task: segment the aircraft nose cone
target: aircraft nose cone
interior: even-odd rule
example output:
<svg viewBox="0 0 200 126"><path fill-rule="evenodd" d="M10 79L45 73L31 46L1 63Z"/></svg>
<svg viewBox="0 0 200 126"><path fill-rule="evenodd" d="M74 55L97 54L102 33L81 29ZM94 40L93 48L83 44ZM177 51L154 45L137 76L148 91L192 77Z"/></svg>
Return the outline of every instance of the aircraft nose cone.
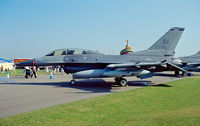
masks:
<svg viewBox="0 0 200 126"><path fill-rule="evenodd" d="M35 59L31 59L31 60L26 61L16 64L19 66L32 66L35 61Z"/></svg>

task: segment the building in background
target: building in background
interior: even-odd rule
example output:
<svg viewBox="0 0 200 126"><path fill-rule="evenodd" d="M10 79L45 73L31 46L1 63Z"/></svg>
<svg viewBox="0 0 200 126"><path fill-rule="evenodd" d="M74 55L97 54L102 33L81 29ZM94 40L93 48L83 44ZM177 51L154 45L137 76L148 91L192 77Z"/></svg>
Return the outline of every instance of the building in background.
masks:
<svg viewBox="0 0 200 126"><path fill-rule="evenodd" d="M0 59L0 69L5 71L6 70L13 70L13 67L14 63L12 61L1 58Z"/></svg>

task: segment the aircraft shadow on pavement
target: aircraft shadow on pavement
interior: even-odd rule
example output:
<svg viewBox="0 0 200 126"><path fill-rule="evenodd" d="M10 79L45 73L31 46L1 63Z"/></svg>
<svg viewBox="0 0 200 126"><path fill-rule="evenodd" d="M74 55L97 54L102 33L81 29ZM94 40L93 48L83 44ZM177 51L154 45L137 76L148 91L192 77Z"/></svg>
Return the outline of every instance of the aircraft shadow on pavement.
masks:
<svg viewBox="0 0 200 126"><path fill-rule="evenodd" d="M29 82L22 83L24 82L16 83L0 83L0 84L17 85L36 85L49 86L60 87L67 88L71 88L87 91L89 92L85 92L86 93L107 93L116 91L111 89L127 88L129 87L121 87L117 85L116 85L114 81L106 81L102 79L92 79L90 80L83 80L77 81L77 84L75 85L70 85L70 83L68 82L43 82L27 83ZM129 81L128 84L128 86L142 87L147 86L157 86L166 87L170 87L170 86L163 84L155 84L150 81ZM84 92L76 92L79 93L84 93Z"/></svg>
<svg viewBox="0 0 200 126"><path fill-rule="evenodd" d="M129 81L128 84L130 86L148 86L150 84L155 84L150 81Z"/></svg>
<svg viewBox="0 0 200 126"><path fill-rule="evenodd" d="M153 83L150 81L131 81L127 84L130 86L142 86L140 87L145 86L149 86L162 87L172 87L172 86L165 84L159 84Z"/></svg>
<svg viewBox="0 0 200 126"><path fill-rule="evenodd" d="M174 87L166 84L156 84L154 85L150 85L148 86L160 87Z"/></svg>
<svg viewBox="0 0 200 126"><path fill-rule="evenodd" d="M61 87L66 88L71 88L87 91L95 93L100 93L111 92L112 87L113 86L106 83L106 82L102 80L103 81L96 81L82 82L84 83L80 82L76 82L78 83L75 85L70 85L70 83L68 82L44 82L28 83L29 82L23 83L24 82L16 83L0 83L1 86L1 84L6 85L4 84L9 85L36 85L40 86L38 85L47 86L53 86L57 88Z"/></svg>
<svg viewBox="0 0 200 126"><path fill-rule="evenodd" d="M172 86L165 84L159 84L153 83L150 81L131 81L127 84L130 86L130 85L137 86L135 85L142 86L142 85L145 86L149 86L162 87L172 87Z"/></svg>
<svg viewBox="0 0 200 126"><path fill-rule="evenodd" d="M114 89L125 88L127 87L121 87L117 85L116 85L114 81L106 81L102 79L92 79L90 80L85 80L77 81L77 84L75 85L70 85L70 84L68 81L66 87L68 87L72 88L85 90L90 91L97 93L108 92L114 92ZM130 86L144 86L140 84L139 85L139 81L131 81L127 84ZM87 91L86 93L88 93Z"/></svg>
<svg viewBox="0 0 200 126"><path fill-rule="evenodd" d="M113 86L102 79L93 79L91 80L84 80L76 81L78 82L74 85L70 85L70 84L68 81L65 86L65 87L77 89L79 89L92 92L99 93L111 92L112 87ZM76 92L79 93L84 93L82 92ZM87 93L89 92L84 92Z"/></svg>

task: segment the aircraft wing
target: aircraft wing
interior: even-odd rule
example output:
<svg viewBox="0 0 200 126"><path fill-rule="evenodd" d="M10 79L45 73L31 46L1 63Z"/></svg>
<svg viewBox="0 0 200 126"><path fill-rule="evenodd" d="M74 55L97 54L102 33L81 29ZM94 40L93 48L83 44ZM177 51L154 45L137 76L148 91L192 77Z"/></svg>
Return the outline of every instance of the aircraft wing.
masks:
<svg viewBox="0 0 200 126"><path fill-rule="evenodd" d="M155 66L166 65L166 63L164 62L135 62L137 63L133 63L121 64L111 64L107 65L107 68L120 68L133 67L148 66Z"/></svg>
<svg viewBox="0 0 200 126"><path fill-rule="evenodd" d="M115 69L116 68L127 68L134 67L148 70L148 68L153 67L159 66L167 68L171 68L171 69L179 71L184 71L182 72L188 73L188 71L174 64L164 61L160 62L141 62L135 63L119 64L111 64L107 65L107 68Z"/></svg>

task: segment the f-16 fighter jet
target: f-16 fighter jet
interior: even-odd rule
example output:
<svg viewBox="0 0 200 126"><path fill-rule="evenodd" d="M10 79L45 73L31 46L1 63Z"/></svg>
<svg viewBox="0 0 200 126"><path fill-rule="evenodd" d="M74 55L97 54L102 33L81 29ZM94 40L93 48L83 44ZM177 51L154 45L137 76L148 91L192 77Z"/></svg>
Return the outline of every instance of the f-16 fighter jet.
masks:
<svg viewBox="0 0 200 126"><path fill-rule="evenodd" d="M23 66L31 65L42 66L49 66L58 65L63 66L64 71L67 73L72 73L73 78L69 83L73 85L76 84L76 79L102 78L107 77L111 77L115 78L116 84L123 86L127 86L127 80L123 77L131 76L135 76L142 79L152 77L152 72L163 71L167 70L182 71L187 74L187 71L175 65L180 63L172 59L175 53L175 49L180 38L184 30L184 28L177 27L173 27L149 48L149 49L141 51L126 55L107 55L91 52L93 51L83 50L85 52L74 55L69 55L67 50L62 50L57 53L55 51L48 55L20 63L19 65L25 65Z"/></svg>

